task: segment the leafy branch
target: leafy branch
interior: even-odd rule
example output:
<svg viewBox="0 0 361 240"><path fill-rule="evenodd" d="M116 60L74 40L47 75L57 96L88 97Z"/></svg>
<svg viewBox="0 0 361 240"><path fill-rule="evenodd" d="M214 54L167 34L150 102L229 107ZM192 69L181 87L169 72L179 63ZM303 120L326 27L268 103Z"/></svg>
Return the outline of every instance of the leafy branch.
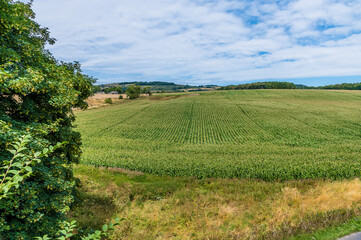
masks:
<svg viewBox="0 0 361 240"><path fill-rule="evenodd" d="M6 149L13 155L10 161L5 160L1 163L2 165L0 169L4 169L6 171L4 173L0 173L0 180L1 178L0 187L0 200L6 197L12 193L10 191L12 187L18 188L21 182L26 178L30 176L33 172L31 165L41 162L40 158L47 156L65 143L59 143L54 146L49 146L48 148L44 148L42 152L40 151L33 154L24 154L24 150L28 150L27 146L30 141L31 143L31 135L24 135L17 141L11 144L12 149Z"/></svg>
<svg viewBox="0 0 361 240"><path fill-rule="evenodd" d="M124 220L124 219L117 218L113 220L115 221L108 224L103 225L102 230L96 230L94 234L89 234L85 237L81 237L81 240L100 240L103 238L101 237L106 237L109 235L109 231L114 229L114 227L120 224L120 222ZM56 240L66 240L77 234L74 234L76 226L76 221L71 221L73 222L64 222L64 226L62 230L59 231L60 238L59 236ZM40 240L52 240L46 235L42 236L44 237L38 237L35 239Z"/></svg>
<svg viewBox="0 0 361 240"><path fill-rule="evenodd" d="M33 153L24 153L28 150L27 146L31 141L31 135L25 135L11 145L12 149L6 149L13 155L10 161L2 161L0 169L4 169L4 173L0 173L0 179L2 179L0 183L0 200L7 197L13 193L12 189L13 187L18 188L23 180L31 175L33 172L31 165L41 162L41 157L46 157L64 144L65 142L42 149L44 150ZM98 240L108 236L110 230L114 230L114 227L120 224L124 219L116 218L113 222L103 225L102 230L98 230L93 233L81 238L83 240ZM64 222L63 229L59 230L57 240L66 240L75 235L76 221L69 222ZM50 240L47 234L42 237L37 237L36 240Z"/></svg>

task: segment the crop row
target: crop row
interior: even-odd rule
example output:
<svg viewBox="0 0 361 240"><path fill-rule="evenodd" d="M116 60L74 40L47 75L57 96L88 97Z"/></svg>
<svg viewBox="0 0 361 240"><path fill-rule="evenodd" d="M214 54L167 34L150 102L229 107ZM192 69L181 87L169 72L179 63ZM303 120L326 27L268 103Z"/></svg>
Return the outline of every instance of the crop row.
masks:
<svg viewBox="0 0 361 240"><path fill-rule="evenodd" d="M289 91L233 91L210 93L204 93L198 96L186 97L163 101L140 100L95 110L91 110L79 113L77 123L83 136L84 148L83 163L99 166L120 167L155 174L177 176L254 178L266 180L280 179L325 178L337 179L341 178L360 177L361 163L361 150L359 146L361 134L359 99L358 92L345 93L322 91Z"/></svg>

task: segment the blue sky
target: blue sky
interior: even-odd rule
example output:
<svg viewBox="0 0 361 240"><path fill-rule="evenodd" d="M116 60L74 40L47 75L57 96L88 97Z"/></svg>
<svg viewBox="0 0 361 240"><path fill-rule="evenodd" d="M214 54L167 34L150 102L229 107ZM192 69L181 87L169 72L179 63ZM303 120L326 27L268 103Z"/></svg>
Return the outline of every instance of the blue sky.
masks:
<svg viewBox="0 0 361 240"><path fill-rule="evenodd" d="M35 0L32 6L37 16L36 21L50 29L51 35L57 39L57 43L49 48L56 58L67 61L80 61L84 72L99 79L98 83L108 83L126 81L169 81L178 83L198 85L207 84L225 85L262 80L282 80L316 86L344 82L361 82L361 0L296 0L292 1L284 0L271 1L209 0Z"/></svg>

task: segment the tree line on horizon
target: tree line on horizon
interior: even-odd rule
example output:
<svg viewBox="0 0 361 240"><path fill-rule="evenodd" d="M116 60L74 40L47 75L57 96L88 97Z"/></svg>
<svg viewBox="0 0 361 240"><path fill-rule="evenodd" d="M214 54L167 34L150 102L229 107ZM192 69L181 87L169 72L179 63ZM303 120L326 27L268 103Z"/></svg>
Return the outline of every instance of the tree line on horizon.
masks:
<svg viewBox="0 0 361 240"><path fill-rule="evenodd" d="M242 84L234 85L229 85L220 87L216 85L203 85L197 86L183 85L167 82L153 81L155 82L127 82L107 84L97 85L93 85L93 93L99 92L104 91L102 92L108 93L112 91L117 91L118 93L122 93L126 92L127 88L126 84L130 84L140 86L148 86L147 90L154 92L158 92L162 93L167 92L178 92L183 90L192 91L204 91L203 87L204 88L209 88L209 90L235 90L258 89L318 89L351 90L361 90L361 83L348 83L336 84L314 87L301 84L296 84L288 82L271 81L267 82L259 82Z"/></svg>
<svg viewBox="0 0 361 240"><path fill-rule="evenodd" d="M232 90L251 89L296 89L297 87L294 83L284 82L279 82L276 81L272 82L259 82L247 84L231 85L223 87L220 87L219 90Z"/></svg>
<svg viewBox="0 0 361 240"><path fill-rule="evenodd" d="M361 83L347 83L328 85L316 87L309 86L300 84L296 84L288 82L281 82L273 81L271 82L259 82L247 84L231 85L223 87L217 88L220 90L231 90L252 89L327 89L332 90L330 89L339 90L361 90Z"/></svg>

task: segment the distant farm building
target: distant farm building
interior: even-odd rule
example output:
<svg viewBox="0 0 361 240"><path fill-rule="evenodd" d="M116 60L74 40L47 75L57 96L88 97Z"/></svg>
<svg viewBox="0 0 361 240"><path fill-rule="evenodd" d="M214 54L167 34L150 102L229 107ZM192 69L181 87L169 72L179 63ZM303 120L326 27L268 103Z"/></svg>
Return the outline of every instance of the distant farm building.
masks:
<svg viewBox="0 0 361 240"><path fill-rule="evenodd" d="M109 94L118 94L118 92L116 91L113 91L109 92Z"/></svg>

